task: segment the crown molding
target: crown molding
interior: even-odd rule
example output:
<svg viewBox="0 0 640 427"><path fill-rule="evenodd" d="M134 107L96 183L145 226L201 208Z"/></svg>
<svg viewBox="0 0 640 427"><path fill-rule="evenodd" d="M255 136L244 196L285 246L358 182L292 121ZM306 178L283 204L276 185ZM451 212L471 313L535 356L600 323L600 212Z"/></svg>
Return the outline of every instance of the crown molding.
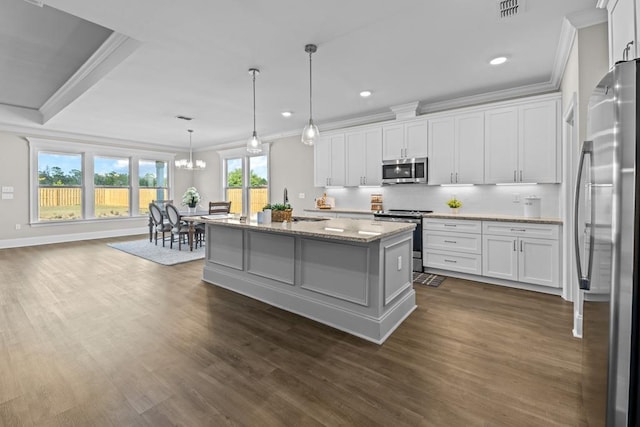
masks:
<svg viewBox="0 0 640 427"><path fill-rule="evenodd" d="M431 113L458 108L468 107L486 103L506 100L519 97L535 95L549 92L557 90L557 87L548 82L544 82L491 92L481 94L462 97L444 101L435 102L423 105L420 111L421 114Z"/></svg>
<svg viewBox="0 0 640 427"><path fill-rule="evenodd" d="M99 81L139 48L140 42L122 34L113 32L105 41L77 71L38 109L42 115L41 124L45 124Z"/></svg>
<svg viewBox="0 0 640 427"><path fill-rule="evenodd" d="M416 101L408 103L389 107L393 112L398 120L408 119L416 117L418 112L419 105L419 101Z"/></svg>
<svg viewBox="0 0 640 427"><path fill-rule="evenodd" d="M562 22L560 38L558 44L555 54L554 62L550 82L557 88L560 86L564 73L577 33L576 27L565 17Z"/></svg>
<svg viewBox="0 0 640 427"><path fill-rule="evenodd" d="M565 19L569 21L576 29L580 29L588 27L599 24L608 22L608 16L607 11L601 8L595 8L576 12L568 15Z"/></svg>
<svg viewBox="0 0 640 427"><path fill-rule="evenodd" d="M598 0L596 4L596 8L603 9L607 7L609 3L609 0Z"/></svg>

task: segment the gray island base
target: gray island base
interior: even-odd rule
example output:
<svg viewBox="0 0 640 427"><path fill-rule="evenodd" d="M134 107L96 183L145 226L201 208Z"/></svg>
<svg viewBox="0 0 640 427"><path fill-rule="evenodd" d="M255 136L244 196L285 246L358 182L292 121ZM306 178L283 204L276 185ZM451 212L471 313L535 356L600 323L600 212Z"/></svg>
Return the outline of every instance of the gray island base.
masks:
<svg viewBox="0 0 640 427"><path fill-rule="evenodd" d="M381 345L389 336L416 307L412 278L412 238L414 224L382 222L370 220L336 219L314 222L258 224L253 222L243 223L233 219L202 219L206 224L206 257L202 280L214 285L225 288L333 327Z"/></svg>

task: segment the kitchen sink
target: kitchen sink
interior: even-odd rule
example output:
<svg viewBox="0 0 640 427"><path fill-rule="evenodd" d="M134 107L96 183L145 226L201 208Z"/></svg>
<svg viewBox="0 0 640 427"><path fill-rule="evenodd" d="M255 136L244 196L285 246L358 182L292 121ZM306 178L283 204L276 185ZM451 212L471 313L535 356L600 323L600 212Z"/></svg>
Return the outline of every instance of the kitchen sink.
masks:
<svg viewBox="0 0 640 427"><path fill-rule="evenodd" d="M324 221L328 219L326 218L318 217L298 216L293 216L292 218L292 222L313 222Z"/></svg>

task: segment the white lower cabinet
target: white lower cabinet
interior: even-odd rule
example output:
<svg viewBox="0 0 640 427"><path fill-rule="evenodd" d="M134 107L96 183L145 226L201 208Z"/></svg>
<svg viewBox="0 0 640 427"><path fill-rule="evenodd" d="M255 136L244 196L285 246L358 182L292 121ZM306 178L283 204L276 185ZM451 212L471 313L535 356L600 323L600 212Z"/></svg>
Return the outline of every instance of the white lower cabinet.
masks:
<svg viewBox="0 0 640 427"><path fill-rule="evenodd" d="M524 226L518 223L507 223L483 222L483 275L491 277L556 288L560 288L560 269L559 226L555 225L535 224ZM527 235L546 236L546 238L534 237L526 237ZM488 230L502 234L488 234Z"/></svg>
<svg viewBox="0 0 640 427"><path fill-rule="evenodd" d="M424 218L423 223L423 266L428 267L479 275L482 271L481 221L432 219Z"/></svg>
<svg viewBox="0 0 640 427"><path fill-rule="evenodd" d="M520 223L496 221L483 221L424 218L423 223L423 265L427 268L470 274L499 280L494 283L517 286L515 282L560 289L560 226L554 224Z"/></svg>

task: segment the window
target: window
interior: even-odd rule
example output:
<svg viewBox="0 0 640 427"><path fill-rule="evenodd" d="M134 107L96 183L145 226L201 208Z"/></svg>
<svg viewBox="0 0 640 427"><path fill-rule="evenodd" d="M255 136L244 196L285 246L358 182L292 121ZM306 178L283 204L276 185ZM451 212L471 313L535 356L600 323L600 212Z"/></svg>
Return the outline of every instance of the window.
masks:
<svg viewBox="0 0 640 427"><path fill-rule="evenodd" d="M142 215L148 213L148 204L155 200L165 200L169 199L169 194L167 175L168 162L164 161L152 160L140 160L138 169L139 183L139 211Z"/></svg>
<svg viewBox="0 0 640 427"><path fill-rule="evenodd" d="M262 210L265 205L268 204L268 167L267 156L262 155L249 157L249 169L250 173L249 188L250 213L254 213Z"/></svg>
<svg viewBox="0 0 640 427"><path fill-rule="evenodd" d="M104 220L120 220L148 215L148 205L151 200L167 200L171 198L172 177L168 167L173 159L173 154L89 144L64 142L34 138L28 138L31 156L31 224L44 224L58 222Z"/></svg>
<svg viewBox="0 0 640 427"><path fill-rule="evenodd" d="M129 158L110 158L98 156L94 158L94 213L97 218L106 217L129 216L130 204Z"/></svg>
<svg viewBox="0 0 640 427"><path fill-rule="evenodd" d="M269 200L269 187L268 148L266 154L251 156L242 149L241 151L237 150L230 150L227 152L222 152L224 176L224 189L225 199L231 202L231 212L246 215L250 215L262 210Z"/></svg>
<svg viewBox="0 0 640 427"><path fill-rule="evenodd" d="M82 170L82 156L78 154L63 154L43 152L38 152L38 190L37 217L39 221L74 220L82 218L82 181L83 177Z"/></svg>

